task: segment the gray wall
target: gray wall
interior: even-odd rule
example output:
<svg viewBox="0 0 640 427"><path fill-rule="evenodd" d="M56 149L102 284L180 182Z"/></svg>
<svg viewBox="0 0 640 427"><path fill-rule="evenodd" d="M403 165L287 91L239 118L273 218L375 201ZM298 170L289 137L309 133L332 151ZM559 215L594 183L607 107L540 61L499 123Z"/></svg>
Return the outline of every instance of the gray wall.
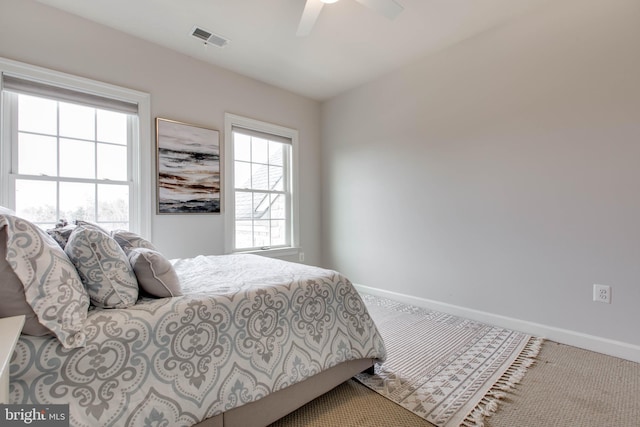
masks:
<svg viewBox="0 0 640 427"><path fill-rule="evenodd" d="M566 335L598 337L603 352L609 344L628 344L640 359L640 190L640 2L636 0L564 0L547 3L536 11L332 99L322 105L323 215L323 259L326 266L342 271L355 282L369 287L496 315L524 321L523 326ZM596 282L613 286L611 305L592 302L592 285Z"/></svg>
<svg viewBox="0 0 640 427"><path fill-rule="evenodd" d="M0 56L10 59L150 93L152 118L161 117L218 129L223 137L225 111L299 130L301 246L305 252L306 263L320 263L320 169L317 160L320 154L319 123L320 105L316 102L219 68L125 34L40 4L31 0L1 0L0 5ZM152 240L169 257L187 257L199 254L220 254L224 252L223 219L222 215L153 215ZM155 169L155 151L149 153ZM211 55L223 54L211 48Z"/></svg>

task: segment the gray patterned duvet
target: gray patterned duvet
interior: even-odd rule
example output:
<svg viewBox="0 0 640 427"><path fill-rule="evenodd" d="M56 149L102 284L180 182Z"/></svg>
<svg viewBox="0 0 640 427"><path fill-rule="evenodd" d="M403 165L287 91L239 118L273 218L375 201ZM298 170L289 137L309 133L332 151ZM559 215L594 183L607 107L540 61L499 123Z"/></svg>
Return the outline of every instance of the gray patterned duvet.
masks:
<svg viewBox="0 0 640 427"><path fill-rule="evenodd" d="M160 299L143 298L135 306L124 309L91 309L85 327L88 342L84 348L65 350L55 337L21 336L11 362L10 403L56 404L70 403L71 426L189 426L228 410L259 399L347 360L362 358L385 359L384 344L360 297L346 278L333 271L251 255L229 255L192 258L172 261L181 281L184 296Z"/></svg>

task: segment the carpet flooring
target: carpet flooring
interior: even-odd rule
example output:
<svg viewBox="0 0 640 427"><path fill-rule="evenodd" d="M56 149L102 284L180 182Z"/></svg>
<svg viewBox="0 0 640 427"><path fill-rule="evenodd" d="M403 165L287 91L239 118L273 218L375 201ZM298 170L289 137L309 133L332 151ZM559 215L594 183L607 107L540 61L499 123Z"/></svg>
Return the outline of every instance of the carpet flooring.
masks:
<svg viewBox="0 0 640 427"><path fill-rule="evenodd" d="M626 360L553 342L545 341L537 360L519 385L507 395L497 412L485 420L485 427L540 426L587 427L640 427L640 364Z"/></svg>

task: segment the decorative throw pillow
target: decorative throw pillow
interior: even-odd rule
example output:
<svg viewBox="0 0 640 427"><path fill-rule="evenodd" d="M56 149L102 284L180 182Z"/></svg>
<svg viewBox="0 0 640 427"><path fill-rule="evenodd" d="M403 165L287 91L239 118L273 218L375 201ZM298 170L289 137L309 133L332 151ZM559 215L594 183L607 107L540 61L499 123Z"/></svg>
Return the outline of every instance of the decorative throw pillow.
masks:
<svg viewBox="0 0 640 427"><path fill-rule="evenodd" d="M46 230L47 234L49 234L61 247L63 250L66 245L71 234L76 227L75 225L67 225Z"/></svg>
<svg viewBox="0 0 640 427"><path fill-rule="evenodd" d="M157 248L150 242L139 235L133 232L125 230L116 230L111 233L111 235L125 252L125 253L129 253L133 248L144 248L153 250L157 252Z"/></svg>
<svg viewBox="0 0 640 427"><path fill-rule="evenodd" d="M138 297L138 286L135 275L130 265L127 257L116 241L107 234L97 228L85 225L78 225L72 233L65 247L65 252L76 268L82 281L87 289L91 302L98 307L111 308L125 308L135 304Z"/></svg>
<svg viewBox="0 0 640 427"><path fill-rule="evenodd" d="M7 263L0 266L2 289L0 300L4 314L26 314L25 334L42 335L50 331L57 337L66 349L85 346L86 337L83 330L89 305L89 298L76 270L64 252L54 240L38 227L26 220L10 215L0 215L0 227L3 231L0 235L0 263ZM16 285L19 280L22 289Z"/></svg>
<svg viewBox="0 0 640 427"><path fill-rule="evenodd" d="M182 295L179 278L172 264L160 253L152 249L140 248L132 248L129 253L129 260L137 278L140 288L147 293L153 296L160 297L172 297Z"/></svg>

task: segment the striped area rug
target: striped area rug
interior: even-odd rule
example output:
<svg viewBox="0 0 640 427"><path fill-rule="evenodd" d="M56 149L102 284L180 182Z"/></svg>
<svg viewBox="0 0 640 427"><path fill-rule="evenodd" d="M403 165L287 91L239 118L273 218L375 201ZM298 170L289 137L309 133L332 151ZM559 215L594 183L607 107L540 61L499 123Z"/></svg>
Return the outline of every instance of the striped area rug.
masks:
<svg viewBox="0 0 640 427"><path fill-rule="evenodd" d="M407 305L383 298L364 294L363 299L385 342L388 354L385 363L376 366L374 375L362 373L356 377L361 383L433 424L439 427L468 426L482 426L484 418L496 410L498 400L520 380L538 353L543 340L518 332L493 326L447 314Z"/></svg>

